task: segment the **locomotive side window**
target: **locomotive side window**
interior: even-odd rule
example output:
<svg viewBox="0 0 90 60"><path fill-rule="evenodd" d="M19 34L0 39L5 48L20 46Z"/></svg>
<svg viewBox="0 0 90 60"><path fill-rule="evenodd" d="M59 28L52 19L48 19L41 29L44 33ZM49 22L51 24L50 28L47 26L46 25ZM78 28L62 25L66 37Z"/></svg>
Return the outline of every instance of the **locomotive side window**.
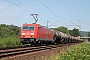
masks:
<svg viewBox="0 0 90 60"><path fill-rule="evenodd" d="M28 30L28 26L23 26L23 30Z"/></svg>
<svg viewBox="0 0 90 60"><path fill-rule="evenodd" d="M34 26L30 26L29 29L30 30L34 30Z"/></svg>

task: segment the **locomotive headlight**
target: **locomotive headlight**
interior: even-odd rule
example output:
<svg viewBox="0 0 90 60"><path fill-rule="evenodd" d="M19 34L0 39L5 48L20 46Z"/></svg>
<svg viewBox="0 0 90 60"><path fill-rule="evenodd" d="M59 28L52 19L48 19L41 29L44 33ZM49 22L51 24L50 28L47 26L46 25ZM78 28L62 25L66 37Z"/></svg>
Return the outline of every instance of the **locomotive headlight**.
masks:
<svg viewBox="0 0 90 60"><path fill-rule="evenodd" d="M30 35L34 35L34 33L30 33Z"/></svg>
<svg viewBox="0 0 90 60"><path fill-rule="evenodd" d="M25 33L22 33L22 35L25 35Z"/></svg>

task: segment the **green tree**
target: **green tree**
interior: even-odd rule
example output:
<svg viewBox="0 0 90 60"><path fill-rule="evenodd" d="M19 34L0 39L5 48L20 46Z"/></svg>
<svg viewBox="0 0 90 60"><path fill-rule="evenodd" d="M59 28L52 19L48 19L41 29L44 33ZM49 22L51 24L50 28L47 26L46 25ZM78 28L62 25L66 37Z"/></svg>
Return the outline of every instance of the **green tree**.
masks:
<svg viewBox="0 0 90 60"><path fill-rule="evenodd" d="M78 29L74 28L73 30L69 30L70 35L77 37L77 36L81 36L81 35Z"/></svg>
<svg viewBox="0 0 90 60"><path fill-rule="evenodd" d="M68 34L68 32L69 32L67 28L63 26L59 26L61 27L55 28L53 29L55 30Z"/></svg>
<svg viewBox="0 0 90 60"><path fill-rule="evenodd" d="M12 25L0 24L0 38L4 38L12 36L17 36L18 35L19 36L20 31L20 27Z"/></svg>
<svg viewBox="0 0 90 60"><path fill-rule="evenodd" d="M0 48L3 47L9 47L13 46L11 47L16 46L20 46L21 45L19 37L20 29L20 27L13 25L0 24Z"/></svg>
<svg viewBox="0 0 90 60"><path fill-rule="evenodd" d="M88 34L88 37L90 37L90 31Z"/></svg>

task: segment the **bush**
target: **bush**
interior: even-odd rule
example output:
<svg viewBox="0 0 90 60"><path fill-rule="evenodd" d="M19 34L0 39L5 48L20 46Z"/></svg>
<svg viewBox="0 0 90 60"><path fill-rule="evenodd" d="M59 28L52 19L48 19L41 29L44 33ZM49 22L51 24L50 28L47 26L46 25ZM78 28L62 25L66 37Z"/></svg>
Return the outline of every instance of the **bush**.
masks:
<svg viewBox="0 0 90 60"><path fill-rule="evenodd" d="M0 48L5 47L10 47L17 46L21 46L22 44L20 42L19 36L11 36L13 37L9 37L0 39Z"/></svg>
<svg viewBox="0 0 90 60"><path fill-rule="evenodd" d="M64 53L60 53L55 57L51 60L90 60L90 43L83 43L81 44L76 46L72 49L66 49L68 50Z"/></svg>

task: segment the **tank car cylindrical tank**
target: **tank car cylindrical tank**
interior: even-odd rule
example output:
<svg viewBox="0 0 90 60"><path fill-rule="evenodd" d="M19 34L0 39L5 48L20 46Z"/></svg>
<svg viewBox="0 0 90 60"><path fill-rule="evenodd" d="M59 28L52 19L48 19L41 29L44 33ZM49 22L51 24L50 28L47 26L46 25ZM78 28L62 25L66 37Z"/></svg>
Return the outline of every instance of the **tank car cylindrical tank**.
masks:
<svg viewBox="0 0 90 60"><path fill-rule="evenodd" d="M60 40L61 36L61 33L58 31L56 31L52 29L53 34L53 38L57 38L54 40Z"/></svg>

